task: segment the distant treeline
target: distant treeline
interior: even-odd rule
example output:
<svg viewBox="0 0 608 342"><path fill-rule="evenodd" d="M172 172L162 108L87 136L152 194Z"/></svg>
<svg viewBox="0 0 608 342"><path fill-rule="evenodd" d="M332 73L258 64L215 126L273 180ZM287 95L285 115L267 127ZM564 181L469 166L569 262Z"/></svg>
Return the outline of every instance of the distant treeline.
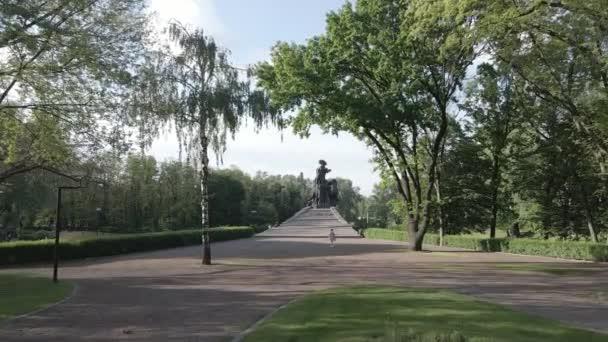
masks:
<svg viewBox="0 0 608 342"><path fill-rule="evenodd" d="M131 155L124 159L107 159L98 163L97 168L103 178L81 189L65 191L63 197L63 227L76 230L99 230L113 232L126 232L168 230L201 227L200 184L198 172L190 165L179 161L157 162L152 156ZM212 226L256 226L277 224L286 219L305 206L312 195L312 181L301 175L270 175L262 171L251 177L236 167L225 169L213 169L209 179L210 213L209 218ZM56 187L73 183L56 175L41 171L13 177L9 183L4 184L3 191L0 195L0 222L5 230L32 229L48 229L53 227L56 209ZM350 220L354 219L356 203L362 198L349 180L339 179L339 186L344 198L340 208Z"/></svg>

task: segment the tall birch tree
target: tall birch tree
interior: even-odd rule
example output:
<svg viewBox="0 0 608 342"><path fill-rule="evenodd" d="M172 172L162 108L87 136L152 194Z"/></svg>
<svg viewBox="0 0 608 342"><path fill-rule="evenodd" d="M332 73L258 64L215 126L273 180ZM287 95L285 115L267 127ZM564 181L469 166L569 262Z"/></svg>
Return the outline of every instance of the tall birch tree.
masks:
<svg viewBox="0 0 608 342"><path fill-rule="evenodd" d="M172 122L176 131L180 145L187 153L189 160L197 166L200 178L202 243L202 264L211 265L211 256L209 232L209 193L208 189L210 150L219 158L226 149L227 138L234 135L244 120L249 119L258 127L270 122L279 123L279 118L267 110L268 107L262 92L251 90L249 70L234 67L229 61L229 51L217 45L213 38L206 35L202 29L191 29L178 22L172 22L167 30L171 41L177 47L178 53L164 53L165 61L162 67L155 69L160 73L155 81L148 84L151 90L161 99L161 106L154 108L161 117Z"/></svg>

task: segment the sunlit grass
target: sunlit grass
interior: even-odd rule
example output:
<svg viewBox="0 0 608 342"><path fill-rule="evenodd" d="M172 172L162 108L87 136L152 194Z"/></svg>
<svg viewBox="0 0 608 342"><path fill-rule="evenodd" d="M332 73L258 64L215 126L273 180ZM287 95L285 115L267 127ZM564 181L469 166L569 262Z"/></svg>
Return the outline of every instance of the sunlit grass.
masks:
<svg viewBox="0 0 608 342"><path fill-rule="evenodd" d="M291 304L278 312L256 330L246 337L246 341L393 341L389 332L397 330L405 332L412 331L424 334L449 334L458 333L474 341L608 341L608 336L565 326L557 322L519 312L497 305L479 301L469 297L445 291L387 287L368 287L331 290L310 295Z"/></svg>

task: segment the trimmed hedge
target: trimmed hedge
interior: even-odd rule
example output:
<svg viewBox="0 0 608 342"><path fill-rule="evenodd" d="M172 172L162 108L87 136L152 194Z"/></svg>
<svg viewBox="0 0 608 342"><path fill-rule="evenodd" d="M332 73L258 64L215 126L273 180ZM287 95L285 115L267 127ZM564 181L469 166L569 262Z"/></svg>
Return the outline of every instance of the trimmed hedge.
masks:
<svg viewBox="0 0 608 342"><path fill-rule="evenodd" d="M59 246L59 255L61 260L107 256L172 248L201 244L201 230L188 230L186 231L178 231L155 233L137 234L96 238L73 241L61 242ZM23 241L0 243L0 265L16 264L32 262L47 262L53 260L54 240L44 240L42 241ZM254 229L250 227L232 227L228 228L216 228L210 229L210 237L212 242L224 241L251 237L255 235Z"/></svg>
<svg viewBox="0 0 608 342"><path fill-rule="evenodd" d="M504 238L494 239L474 237L463 235L445 235L443 241L444 246L461 248L487 252L506 252L516 254L544 256L567 259L586 260L591 261L604 262L608 262L608 245L596 243L573 241L557 241L533 239L512 239ZM397 241L407 241L407 232L384 229L372 228L364 230L365 237L372 239L381 239ZM426 233L424 243L430 245L439 245L439 235Z"/></svg>
<svg viewBox="0 0 608 342"><path fill-rule="evenodd" d="M407 241L407 232L403 231L399 231L390 229L369 228L363 230L363 233L366 238L373 239L387 240L398 241ZM425 237L425 242L429 235L428 233Z"/></svg>

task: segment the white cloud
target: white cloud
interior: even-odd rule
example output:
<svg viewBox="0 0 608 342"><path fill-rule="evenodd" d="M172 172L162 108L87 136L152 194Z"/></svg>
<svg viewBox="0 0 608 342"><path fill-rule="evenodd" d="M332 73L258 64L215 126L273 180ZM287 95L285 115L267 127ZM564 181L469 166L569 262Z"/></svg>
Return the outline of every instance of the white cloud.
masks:
<svg viewBox="0 0 608 342"><path fill-rule="evenodd" d="M176 20L186 25L203 28L207 34L217 37L225 36L226 32L225 28L217 13L216 7L213 0L150 0L150 9L157 13L158 19L159 33L170 20Z"/></svg>

